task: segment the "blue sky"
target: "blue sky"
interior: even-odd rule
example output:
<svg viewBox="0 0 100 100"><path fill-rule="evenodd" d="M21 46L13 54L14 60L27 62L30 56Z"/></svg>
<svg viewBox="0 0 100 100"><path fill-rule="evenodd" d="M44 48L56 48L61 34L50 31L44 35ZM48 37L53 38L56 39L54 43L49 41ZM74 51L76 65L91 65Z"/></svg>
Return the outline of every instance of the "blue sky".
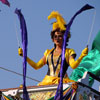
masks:
<svg viewBox="0 0 100 100"><path fill-rule="evenodd" d="M28 35L28 56L36 62L42 57L46 49L50 49L53 47L53 43L51 40L50 36L50 32L52 29L52 25L50 24L56 20L52 20L48 21L47 17L53 10L58 11L60 12L66 21L68 23L72 16L83 6L88 3L89 4L95 7L96 11L96 16L94 25L91 38L89 44L89 49L91 49L92 42L96 35L100 29L100 20L99 22L100 14L100 10L99 3L100 5L100 0L9 0L11 6L10 8L0 2L0 11L1 9L0 16L0 63L0 67L3 67L17 72L22 73L22 58L18 56L18 43L17 38L18 36L19 41L21 42L20 26L19 23L18 17L14 12L16 8L22 9L21 10L26 20ZM94 10L89 10L80 14L74 21L71 28L71 34L72 36L69 42L69 48L73 48L76 51L77 55L77 59L81 53L81 51L85 48L87 44L88 38L91 28L94 12ZM0 89L7 88L19 87L23 82L23 78L22 77L0 69ZM42 68L38 70L34 70L33 68L28 65L27 66L27 76L29 76L38 80L41 81L46 74L47 72L47 65ZM35 85L38 83L37 82L27 79L27 85ZM100 84L100 83L96 82L94 84L94 88L98 88ZM72 71L71 67L68 70L68 74L70 75ZM17 36L17 37L16 38L16 34L17 32ZM22 47L21 44L20 47Z"/></svg>

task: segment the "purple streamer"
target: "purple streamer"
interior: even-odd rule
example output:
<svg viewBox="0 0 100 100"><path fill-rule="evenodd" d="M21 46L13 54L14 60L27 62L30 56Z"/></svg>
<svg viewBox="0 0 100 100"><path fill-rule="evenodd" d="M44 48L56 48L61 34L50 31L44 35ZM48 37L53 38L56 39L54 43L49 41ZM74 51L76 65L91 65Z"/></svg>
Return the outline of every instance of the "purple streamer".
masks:
<svg viewBox="0 0 100 100"><path fill-rule="evenodd" d="M60 100L63 100L63 68L65 56L66 42L67 37L71 26L76 16L82 12L86 10L92 9L95 8L87 4L84 6L77 12L75 14L71 19L67 26L64 36L63 41L62 54L61 59L61 63L60 76L60 82L58 86L56 94L54 99L57 100L57 97L60 95ZM60 93L59 92L60 90Z"/></svg>
<svg viewBox="0 0 100 100"><path fill-rule="evenodd" d="M24 17L21 12L21 10L16 9L15 12L18 16L20 21L20 25L21 33L22 40L23 52L23 99L25 100L29 100L28 91L27 93L26 84L26 76L27 64L27 60L26 62L27 56L27 43L28 45L27 32L26 23Z"/></svg>

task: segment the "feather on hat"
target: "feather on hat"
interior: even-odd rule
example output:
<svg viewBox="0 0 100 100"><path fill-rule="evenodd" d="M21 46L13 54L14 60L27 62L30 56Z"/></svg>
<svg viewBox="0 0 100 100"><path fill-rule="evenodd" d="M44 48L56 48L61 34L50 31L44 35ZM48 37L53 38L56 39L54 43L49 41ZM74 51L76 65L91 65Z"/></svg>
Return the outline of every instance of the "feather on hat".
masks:
<svg viewBox="0 0 100 100"><path fill-rule="evenodd" d="M66 26L65 28L66 23L64 19L58 11L52 11L50 15L48 16L48 20L55 18L56 20L57 21L53 23L53 30L58 29L56 28L60 28L60 30L66 30Z"/></svg>

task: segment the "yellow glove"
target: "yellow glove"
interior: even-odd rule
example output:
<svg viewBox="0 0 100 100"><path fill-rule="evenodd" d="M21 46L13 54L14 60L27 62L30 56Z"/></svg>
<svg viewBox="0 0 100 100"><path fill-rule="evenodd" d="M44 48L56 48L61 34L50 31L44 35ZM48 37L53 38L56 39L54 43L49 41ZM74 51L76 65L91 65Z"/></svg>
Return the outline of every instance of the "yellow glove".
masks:
<svg viewBox="0 0 100 100"><path fill-rule="evenodd" d="M76 60L72 57L69 58L69 64L73 69L77 68L84 56L86 56L88 53L88 48L86 47L82 52L79 58L75 61Z"/></svg>
<svg viewBox="0 0 100 100"><path fill-rule="evenodd" d="M81 56L85 57L83 56L86 56L88 53L88 47L87 47L82 51Z"/></svg>
<svg viewBox="0 0 100 100"><path fill-rule="evenodd" d="M44 63L43 59L40 59L40 61L36 63L29 58L27 56L27 61L29 65L31 65L34 69L38 70L37 69L41 68L44 64ZM18 50L18 54L21 56L23 56L23 52L22 48L19 48Z"/></svg>
<svg viewBox="0 0 100 100"><path fill-rule="evenodd" d="M37 70L37 69L41 68L44 64L44 63L43 59L41 59L36 63L29 58L27 56L27 60L28 64L30 64L33 68Z"/></svg>
<svg viewBox="0 0 100 100"><path fill-rule="evenodd" d="M18 50L18 54L21 56L23 56L23 52L22 48L19 48Z"/></svg>

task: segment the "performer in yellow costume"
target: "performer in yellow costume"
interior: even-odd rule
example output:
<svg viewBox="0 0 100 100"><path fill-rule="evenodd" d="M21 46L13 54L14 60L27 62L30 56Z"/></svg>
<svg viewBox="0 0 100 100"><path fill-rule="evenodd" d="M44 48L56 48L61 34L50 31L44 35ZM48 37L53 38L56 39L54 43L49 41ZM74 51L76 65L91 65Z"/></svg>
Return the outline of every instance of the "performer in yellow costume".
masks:
<svg viewBox="0 0 100 100"><path fill-rule="evenodd" d="M37 70L38 69L42 67L46 64L48 65L48 70L47 74L44 78L43 81L38 84L39 85L47 85L58 84L60 80L60 75L61 59L62 48L63 42L63 36L65 32L66 28L66 23L62 17L57 11L54 11L48 16L48 20L53 19L51 18L56 18L57 21L53 23L53 30L51 32L51 38L54 43L54 48L50 49L47 49L45 52L43 57L36 63L28 57L27 56L27 61L33 68ZM88 51L88 48L85 48L82 52L79 58L75 61L75 58L76 54L74 50L69 48L66 48L65 55L64 71L63 74L63 83L74 82L74 81L69 79L66 72L68 68L68 66L71 66L72 69L78 68L77 67L83 58L83 57L87 55ZM18 52L21 57L23 54L23 52L21 48L20 49L19 47ZM68 42L71 35L70 36L70 32L69 31L68 37L66 43L67 46L67 42Z"/></svg>

